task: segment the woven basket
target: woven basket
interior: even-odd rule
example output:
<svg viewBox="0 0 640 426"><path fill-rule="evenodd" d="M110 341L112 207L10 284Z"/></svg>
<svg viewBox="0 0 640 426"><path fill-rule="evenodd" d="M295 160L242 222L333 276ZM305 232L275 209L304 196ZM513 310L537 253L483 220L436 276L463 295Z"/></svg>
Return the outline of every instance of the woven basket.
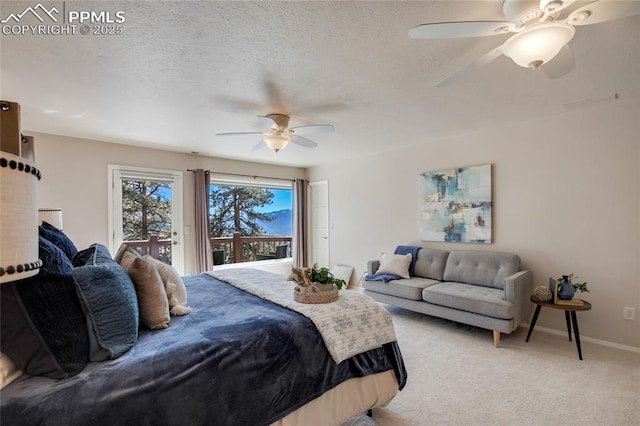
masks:
<svg viewBox="0 0 640 426"><path fill-rule="evenodd" d="M336 288L327 291L313 292L305 292L301 291L301 287L297 286L294 290L294 300L300 303L311 304L321 304L335 302L338 298L338 289Z"/></svg>

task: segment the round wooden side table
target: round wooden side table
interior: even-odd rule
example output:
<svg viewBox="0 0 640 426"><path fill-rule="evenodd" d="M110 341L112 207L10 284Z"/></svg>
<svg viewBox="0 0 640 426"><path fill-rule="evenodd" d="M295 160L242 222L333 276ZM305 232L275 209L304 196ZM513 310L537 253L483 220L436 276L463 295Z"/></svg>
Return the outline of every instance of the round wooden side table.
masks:
<svg viewBox="0 0 640 426"><path fill-rule="evenodd" d="M582 355L578 324L577 319L576 312L581 311L587 311L591 309L592 305L588 302L583 300L583 305L574 305L558 304L541 301L539 298L532 294L530 301L537 305L530 325L526 339L526 342L528 342L537 321L541 308L544 307L559 310L564 310L567 329L570 342L572 340L571 323L573 328L579 359L582 360Z"/></svg>

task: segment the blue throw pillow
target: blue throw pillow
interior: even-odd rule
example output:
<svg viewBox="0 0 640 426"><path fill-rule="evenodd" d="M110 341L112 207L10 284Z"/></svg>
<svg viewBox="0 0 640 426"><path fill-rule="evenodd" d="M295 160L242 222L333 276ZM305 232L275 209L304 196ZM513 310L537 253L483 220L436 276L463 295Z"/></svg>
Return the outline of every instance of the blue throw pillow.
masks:
<svg viewBox="0 0 640 426"><path fill-rule="evenodd" d="M70 261L78 251L76 247L72 241L60 230L54 226L44 221L39 227L39 235L44 238L51 242L57 247L63 251Z"/></svg>
<svg viewBox="0 0 640 426"><path fill-rule="evenodd" d="M37 275L0 286L0 325L1 331L0 350L11 358L21 370L30 375L42 375L56 379L66 378L79 373L87 365L89 350L89 342L84 314L80 305L71 273L72 265L64 253L56 246L40 236L39 241L39 256L43 263Z"/></svg>
<svg viewBox="0 0 640 426"><path fill-rule="evenodd" d="M138 337L139 319L137 296L133 282L126 271L112 259L107 248L100 244L93 244L88 248L77 253L73 259L73 263L77 266L72 273L80 301L86 316L90 347L89 354L90 361L102 361L116 358L130 349L136 342Z"/></svg>

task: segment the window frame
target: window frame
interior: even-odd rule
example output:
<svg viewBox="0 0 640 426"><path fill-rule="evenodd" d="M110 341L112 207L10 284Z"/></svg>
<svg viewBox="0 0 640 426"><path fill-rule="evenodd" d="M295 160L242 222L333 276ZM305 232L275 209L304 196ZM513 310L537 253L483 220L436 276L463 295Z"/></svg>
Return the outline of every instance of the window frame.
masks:
<svg viewBox="0 0 640 426"><path fill-rule="evenodd" d="M172 245L172 264L180 274L184 274L184 252L185 240L184 236L183 203L184 194L183 179L183 173L176 171L128 166L110 165L108 167L108 201L109 205L108 214L109 249L114 255L120 245L122 237L122 191L121 184L123 179L130 179L164 181L172 183L172 239L179 243ZM119 240L116 229L120 229Z"/></svg>
<svg viewBox="0 0 640 426"><path fill-rule="evenodd" d="M210 173L209 190L211 190L211 186L227 186L250 187L278 190L287 190L291 191L293 196L294 184L294 179L280 178L270 178L254 176L248 176ZM257 260L253 262L270 262L273 260ZM294 208L292 195L292 200L290 208L292 213ZM290 260L291 256L290 255L284 259ZM229 265L240 265L236 263L232 263ZM293 234L293 224L292 225L291 234ZM291 245L289 250L294 249ZM209 191L209 202L211 196ZM217 238L215 237L210 235L210 238ZM247 263L248 262L243 262L239 264ZM293 239L293 235L289 236Z"/></svg>

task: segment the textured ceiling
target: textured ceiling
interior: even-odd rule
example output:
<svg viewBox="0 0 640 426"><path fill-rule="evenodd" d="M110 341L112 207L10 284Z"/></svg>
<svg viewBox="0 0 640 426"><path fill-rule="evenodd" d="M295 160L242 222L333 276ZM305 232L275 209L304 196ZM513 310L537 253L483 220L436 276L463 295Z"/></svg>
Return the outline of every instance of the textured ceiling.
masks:
<svg viewBox="0 0 640 426"><path fill-rule="evenodd" d="M94 11L123 12L122 34L107 35L81 34L79 24L74 35L1 35L1 98L21 103L23 129L33 131L260 162L306 167L418 143L440 143L445 136L563 113L562 104L612 97L614 93L628 97L640 95L640 16L594 25L578 27L571 44L576 60L576 69L559 79L550 80L541 72L521 68L504 56L445 89L433 87L438 81L505 41L508 35L450 40L411 40L406 33L421 23L469 20L504 20L501 1L249 2L180 2L55 2L41 1L46 8L55 6L61 11ZM319 146L312 151L292 144L277 154L267 149L251 151L260 137L215 137L218 132L262 130L255 116L283 112L292 114L292 124L332 123L336 132L312 136ZM0 19L36 5L37 1L1 1ZM33 16L24 15L21 23L38 23Z"/></svg>

